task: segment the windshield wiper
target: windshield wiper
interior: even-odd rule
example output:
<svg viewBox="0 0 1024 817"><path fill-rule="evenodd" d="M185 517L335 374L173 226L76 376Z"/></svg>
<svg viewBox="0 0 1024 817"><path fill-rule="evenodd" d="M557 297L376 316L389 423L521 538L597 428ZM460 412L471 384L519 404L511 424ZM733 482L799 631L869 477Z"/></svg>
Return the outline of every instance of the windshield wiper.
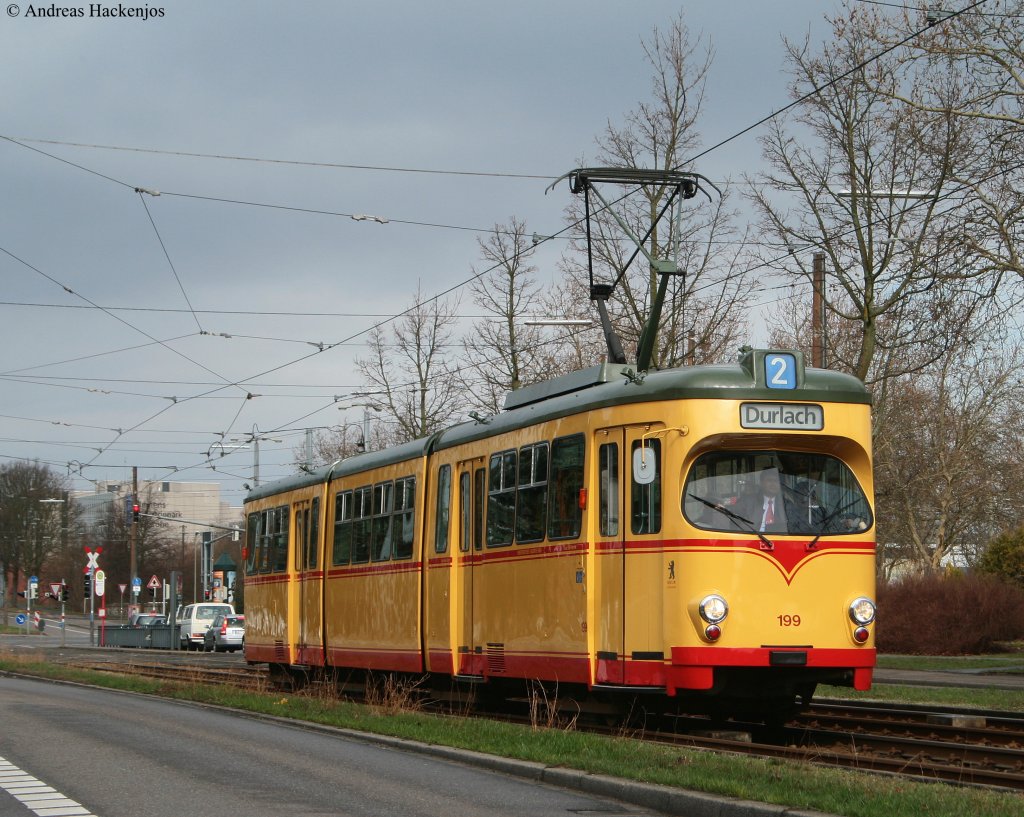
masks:
<svg viewBox="0 0 1024 817"><path fill-rule="evenodd" d="M749 532L755 534L761 541L767 550L774 550L775 546L767 537L763 535L751 521L737 514L721 504L715 503L691 493L687 495L694 499L712 509L720 512L729 518L737 522L741 522Z"/></svg>
<svg viewBox="0 0 1024 817"><path fill-rule="evenodd" d="M806 550L812 550L826 530L828 525L836 518L836 516L858 504L861 500L858 497L845 504L836 508L823 518L819 525L819 531L812 540L807 543Z"/></svg>

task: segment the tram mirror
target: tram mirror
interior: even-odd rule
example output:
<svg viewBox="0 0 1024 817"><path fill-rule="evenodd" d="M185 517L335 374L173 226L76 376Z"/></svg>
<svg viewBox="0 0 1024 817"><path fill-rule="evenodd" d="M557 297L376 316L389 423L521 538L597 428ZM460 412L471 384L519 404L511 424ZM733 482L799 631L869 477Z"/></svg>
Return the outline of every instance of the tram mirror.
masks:
<svg viewBox="0 0 1024 817"><path fill-rule="evenodd" d="M657 469L656 454L653 448L641 445L633 451L633 479L637 484L644 485L650 484L656 479Z"/></svg>

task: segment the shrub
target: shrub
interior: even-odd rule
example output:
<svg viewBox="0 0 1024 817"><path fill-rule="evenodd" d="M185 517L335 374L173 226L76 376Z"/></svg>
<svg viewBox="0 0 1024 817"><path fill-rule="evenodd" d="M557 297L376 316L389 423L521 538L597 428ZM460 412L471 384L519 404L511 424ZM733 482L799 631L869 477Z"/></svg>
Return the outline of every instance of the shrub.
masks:
<svg viewBox="0 0 1024 817"><path fill-rule="evenodd" d="M897 582L879 586L878 601L877 647L880 652L925 655L958 655L997 651L1001 642L1011 641L1024 636L1024 591L1000 579L979 573L942 575L928 573L905 578Z"/></svg>
<svg viewBox="0 0 1024 817"><path fill-rule="evenodd" d="M1005 532L991 541L987 547L977 566L979 570L985 573L1004 578L1024 588L1024 525L1012 531Z"/></svg>

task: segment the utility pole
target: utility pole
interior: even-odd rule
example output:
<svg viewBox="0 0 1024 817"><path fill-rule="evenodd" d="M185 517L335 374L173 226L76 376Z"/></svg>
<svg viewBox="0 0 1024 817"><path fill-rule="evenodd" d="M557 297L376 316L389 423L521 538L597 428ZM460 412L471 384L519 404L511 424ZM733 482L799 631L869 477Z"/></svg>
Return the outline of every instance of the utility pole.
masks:
<svg viewBox="0 0 1024 817"><path fill-rule="evenodd" d="M812 281L812 366L820 368L825 367L824 300L824 286L825 254L817 251L813 256Z"/></svg>
<svg viewBox="0 0 1024 817"><path fill-rule="evenodd" d="M129 531L130 563L130 582L134 587L134 581L137 576L137 532L139 515L135 510L138 504L138 476L137 467L133 465L132 472L132 519Z"/></svg>

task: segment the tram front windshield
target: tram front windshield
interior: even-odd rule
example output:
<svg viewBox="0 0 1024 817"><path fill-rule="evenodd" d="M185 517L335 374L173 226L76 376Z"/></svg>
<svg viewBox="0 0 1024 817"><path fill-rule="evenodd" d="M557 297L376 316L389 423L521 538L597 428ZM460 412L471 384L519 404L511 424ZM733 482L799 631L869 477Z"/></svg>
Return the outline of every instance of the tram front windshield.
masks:
<svg viewBox="0 0 1024 817"><path fill-rule="evenodd" d="M691 468L683 489L682 506L686 519L696 527L708 530L734 532L768 532L824 536L860 533L870 528L873 523L869 502L853 473L841 460L825 454L763 450L759 451L715 451L700 456Z"/></svg>

